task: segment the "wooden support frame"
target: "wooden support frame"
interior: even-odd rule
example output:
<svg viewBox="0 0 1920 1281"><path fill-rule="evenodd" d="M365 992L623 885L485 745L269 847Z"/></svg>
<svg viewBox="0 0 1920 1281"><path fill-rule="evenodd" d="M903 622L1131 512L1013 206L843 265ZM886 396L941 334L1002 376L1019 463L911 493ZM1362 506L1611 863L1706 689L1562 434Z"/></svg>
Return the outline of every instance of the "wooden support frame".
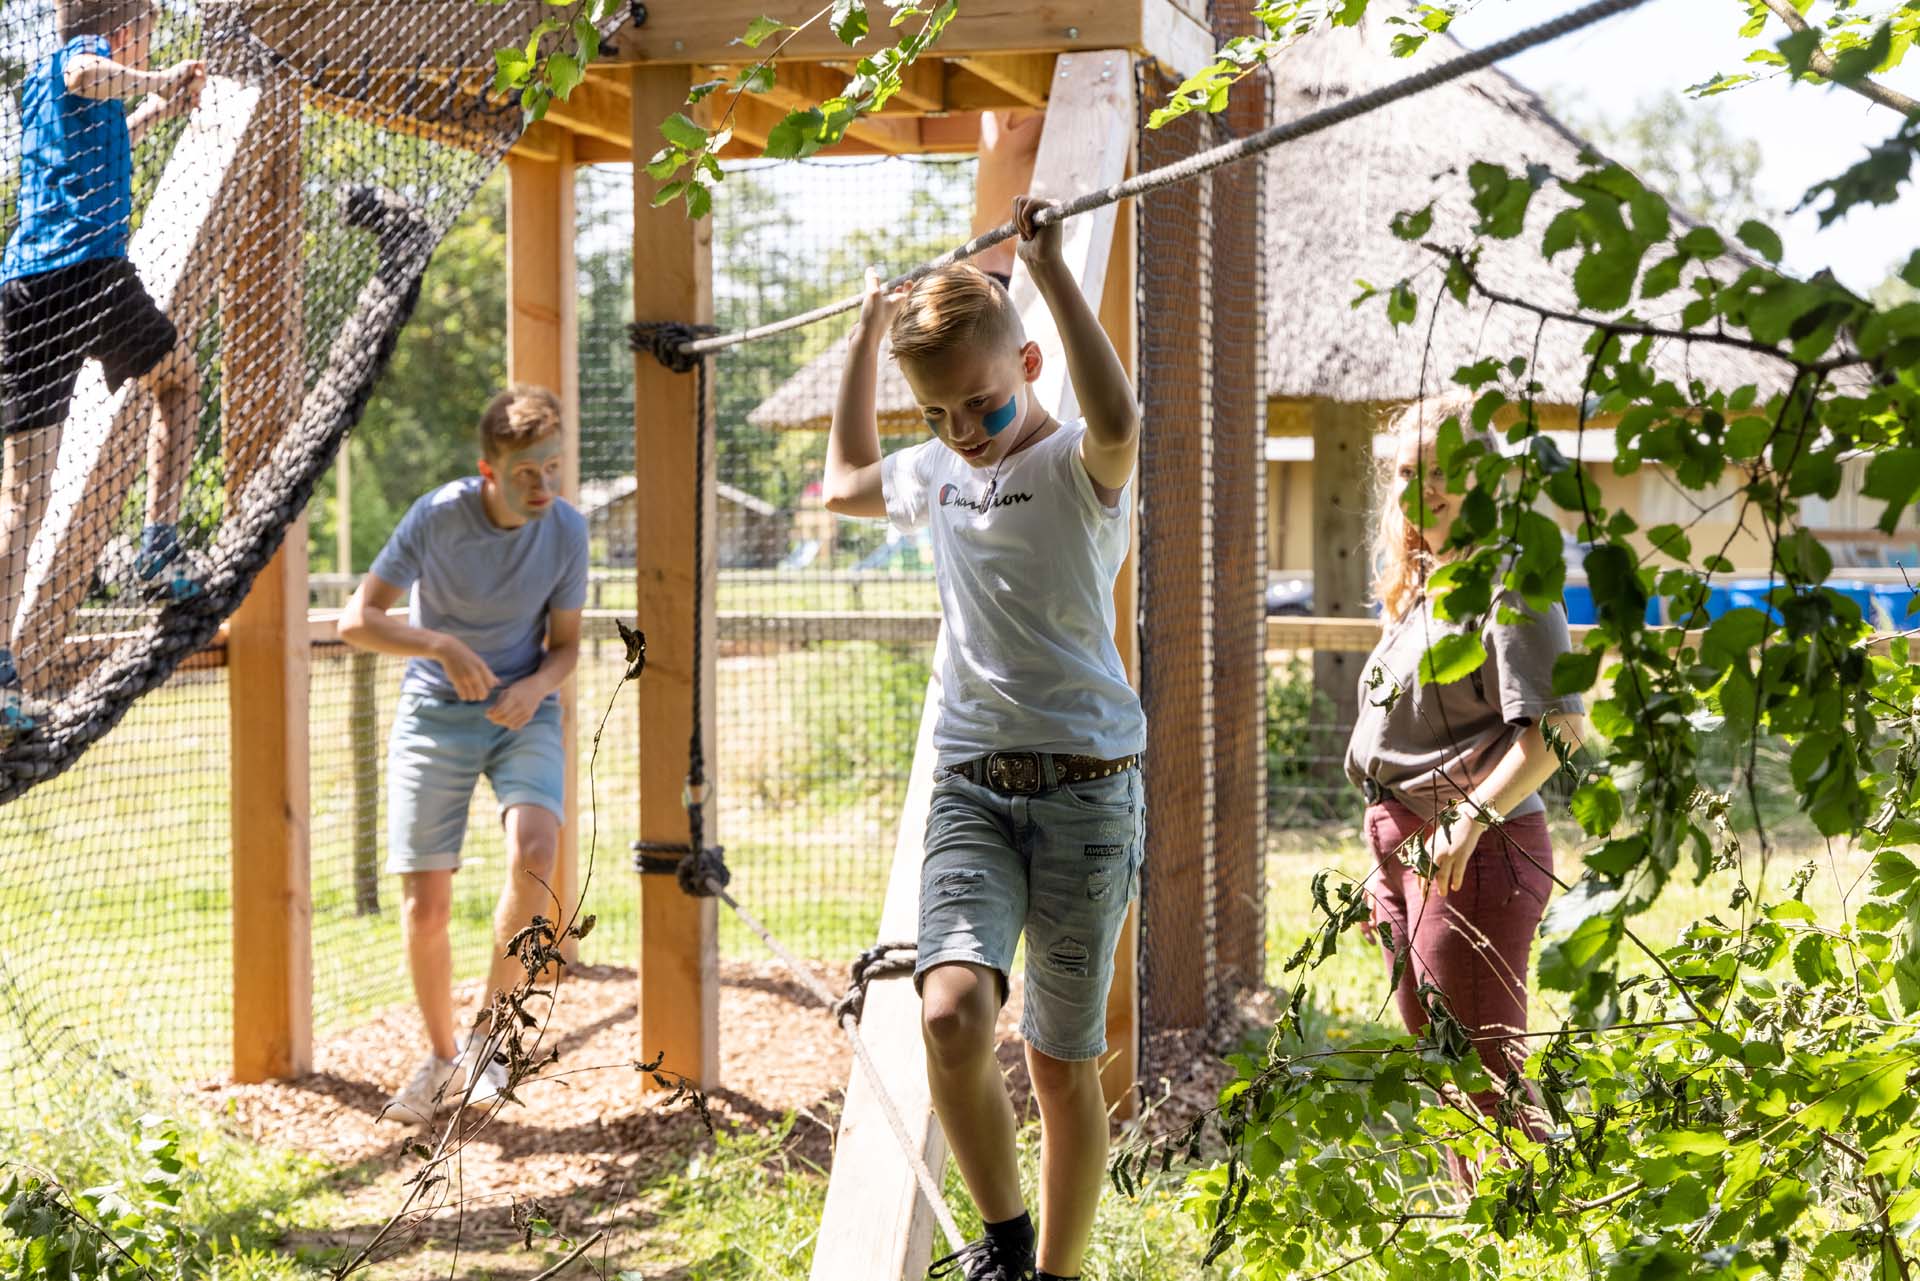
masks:
<svg viewBox="0 0 1920 1281"><path fill-rule="evenodd" d="M643 460L636 499L637 622L649 635L648 673L640 683L640 838L652 842L685 843L689 832L681 795L687 772L695 663L699 661L703 702L698 710L707 743L715 742L715 645L693 646L693 626L715 638L716 538L706 539L704 563L693 564L696 501L703 506L706 528L715 530L717 506L711 389L704 417L708 425L705 474L695 476L697 376L670 372L648 355L635 355L636 457ZM664 1053L663 1067L709 1089L719 1080L717 919L715 899L687 897L671 875L640 875L639 1038L646 1054ZM652 207L653 182L636 154L634 181L634 316L639 321L705 322L712 319L711 220L689 221L677 206ZM633 70L631 96L635 137L682 107L693 76L685 65ZM707 840L718 843L718 807L709 796ZM705 583L701 617L694 619L695 574Z"/></svg>
<svg viewBox="0 0 1920 1281"><path fill-rule="evenodd" d="M412 39L399 35L369 51L361 34L390 27L391 6L383 0L231 0L252 33L298 66L353 67L357 73L448 71L491 74L493 40L523 39L552 9L544 0L512 0L459 12ZM941 56L1026 54L1125 48L1153 58L1181 76L1190 75L1213 58L1215 43L1187 0L968 0L942 37L936 51ZM738 37L767 9L765 0L704 0L697 4L649 4L643 25L624 24L610 39L610 65L706 66L739 61ZM816 23L785 46L783 58L818 61L846 60L851 53L823 23ZM864 56L879 45L870 39L850 55ZM324 4L329 20L315 23L310 15ZM363 67L369 55L385 61Z"/></svg>
<svg viewBox="0 0 1920 1281"><path fill-rule="evenodd" d="M1026 54L965 56L952 59L949 64L967 72L1011 97L1016 105L1044 108L1048 103L1055 67L1055 55L1048 53Z"/></svg>
<svg viewBox="0 0 1920 1281"><path fill-rule="evenodd" d="M508 308L507 325L507 369L509 381L534 383L552 390L561 402L564 445L561 492L570 503L579 502L580 414L575 237L573 137L562 133L552 162L516 155L508 156L507 231ZM571 675L560 691L565 759L564 814L553 890L561 923L574 916L580 888L579 850L578 679ZM561 951L571 963L579 958L577 940L565 940Z"/></svg>
<svg viewBox="0 0 1920 1281"><path fill-rule="evenodd" d="M301 1075L312 1067L312 1011L307 603L308 519L300 516L226 628L231 758L234 1078L245 1083ZM275 84L264 92L257 114L258 140L236 164L235 181L250 217L235 221L221 285L226 332L224 410L229 423L290 424L297 421L302 391L299 99L291 86ZM262 432L226 432L228 493L240 493L251 471L266 460L273 438Z"/></svg>
<svg viewBox="0 0 1920 1281"><path fill-rule="evenodd" d="M1322 616L1364 618L1368 612L1369 529L1368 508L1373 479L1372 441L1378 429L1375 413L1367 406L1317 401L1311 408L1315 471L1312 547L1316 609ZM1315 652L1315 688L1330 701L1337 724L1350 724L1357 713L1360 657L1344 653Z"/></svg>

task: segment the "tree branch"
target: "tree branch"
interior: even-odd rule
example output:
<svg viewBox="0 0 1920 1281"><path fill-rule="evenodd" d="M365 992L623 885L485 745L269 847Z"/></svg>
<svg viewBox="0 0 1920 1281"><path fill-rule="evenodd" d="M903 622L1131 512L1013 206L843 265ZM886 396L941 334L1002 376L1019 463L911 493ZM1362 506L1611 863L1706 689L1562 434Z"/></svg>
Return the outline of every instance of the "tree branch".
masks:
<svg viewBox="0 0 1920 1281"><path fill-rule="evenodd" d="M1864 77L1852 82L1834 81L1835 62L1820 45L1815 44L1808 64L1811 70L1874 103L1909 117L1920 112L1920 101ZM1764 0L1768 8L1796 34L1811 31L1810 25L1788 0Z"/></svg>
<svg viewBox="0 0 1920 1281"><path fill-rule="evenodd" d="M1473 291L1489 301L1540 317L1623 335L1650 337L1688 343L1703 343L1737 348L1772 357L1797 368L1817 373L1829 373L1839 369L1870 364L1862 357L1839 357L1815 363L1803 363L1776 346L1754 339L1737 337L1729 334L1672 329L1638 322L1611 321L1580 313L1543 306L1490 288L1483 283L1460 250L1433 242L1422 242L1422 247L1447 258L1459 268Z"/></svg>

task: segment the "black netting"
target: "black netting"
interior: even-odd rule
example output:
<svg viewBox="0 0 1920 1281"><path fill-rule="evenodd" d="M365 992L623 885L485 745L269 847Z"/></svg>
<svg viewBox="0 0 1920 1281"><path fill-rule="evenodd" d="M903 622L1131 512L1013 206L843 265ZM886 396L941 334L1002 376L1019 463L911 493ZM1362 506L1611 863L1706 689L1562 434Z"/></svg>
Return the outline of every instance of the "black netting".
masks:
<svg viewBox="0 0 1920 1281"><path fill-rule="evenodd" d="M727 350L713 362L718 445L717 604L718 728L707 754L718 788L717 834L734 877L730 888L790 945L811 956L843 958L873 943L899 823L939 618L931 558L925 539L899 538L878 522L844 522L827 511L818 492L848 315L832 323ZM972 207L972 160L896 159L737 166L715 196L713 253L715 320L728 331L803 310L845 293L869 264L896 273L966 238ZM607 608L631 608L633 513L619 498L632 490L632 366L618 309L608 307L606 323L582 322L582 496L595 524L596 588ZM625 209L631 186L626 170L586 171L579 209ZM888 449L921 439L919 420L882 405ZM629 276L628 257L589 269L588 301ZM722 950L758 956L763 949L730 914L722 914ZM609 237L610 257L629 252Z"/></svg>
<svg viewBox="0 0 1920 1281"><path fill-rule="evenodd" d="M524 40L538 14L448 0L411 4L370 43L368 20L397 12L360 5L10 3L0 16L0 213L7 249L0 298L0 375L9 462L0 508L0 641L15 671L0 662L0 1084L14 1102L84 1083L78 1073L46 1073L46 1062L88 1064L143 1080L183 1080L220 1071L232 1052L231 717L222 650L202 651L296 518L371 391L414 304L430 253L523 128L519 106L490 91L494 48ZM392 889L370 871L384 856L379 776L397 666L320 646L311 663L314 1011L321 1032L403 995L393 956ZM130 84L100 56L161 72L203 62L206 78ZM486 908L456 904L463 961L484 950ZM475 823L481 859L498 828ZM98 21L99 39L71 26Z"/></svg>
<svg viewBox="0 0 1920 1281"><path fill-rule="evenodd" d="M0 69L18 92L0 135L8 245L1 335L13 474L0 535L0 634L20 680L0 668L0 716L13 731L0 758L0 795L11 797L67 767L141 694L213 634L297 513L368 393L416 296L417 279L436 242L522 127L519 107L490 92L494 49L525 36L528 12L445 1L412 5L374 49L364 41L367 6L128 5L89 3L9 5L0 21ZM200 63L205 74L133 85L102 54L171 74ZM141 100L126 116L115 96Z"/></svg>
<svg viewBox="0 0 1920 1281"><path fill-rule="evenodd" d="M1138 201L1139 390L1145 415L1140 484L1141 687L1149 722L1148 843L1142 911L1141 970L1146 1027L1192 1027L1207 1022L1236 985L1260 980L1263 963L1262 629L1265 389L1261 378L1263 210L1259 168L1246 166L1155 192ZM1265 99L1256 86L1224 116L1193 115L1139 134L1138 164L1144 170L1169 164L1264 124ZM1177 82L1147 63L1138 86L1143 106L1163 100Z"/></svg>

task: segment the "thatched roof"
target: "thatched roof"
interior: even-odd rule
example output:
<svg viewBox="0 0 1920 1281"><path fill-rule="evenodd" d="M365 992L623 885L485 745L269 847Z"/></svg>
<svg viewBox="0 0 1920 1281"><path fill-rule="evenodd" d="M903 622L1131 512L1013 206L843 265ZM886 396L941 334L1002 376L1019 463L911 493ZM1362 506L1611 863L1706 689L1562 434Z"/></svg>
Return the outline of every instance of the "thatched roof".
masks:
<svg viewBox="0 0 1920 1281"><path fill-rule="evenodd" d="M1267 388L1270 401L1333 400L1371 405L1419 396L1423 349L1434 304L1441 306L1427 363L1427 391L1447 386L1455 368L1488 356L1526 355L1533 347L1538 320L1515 309L1442 300L1437 271L1427 269L1416 281L1422 305L1416 323L1394 330L1381 298L1353 309L1359 278L1383 287L1430 266L1432 255L1388 231L1393 214L1436 201L1430 241L1465 244L1472 216L1466 170L1476 159L1504 163L1511 171L1541 163L1564 175L1576 172L1584 142L1552 116L1541 99L1500 72L1484 71L1266 155ZM1323 28L1275 61L1274 119L1294 118L1400 78L1461 51L1457 42L1436 36L1413 59L1392 58L1387 49L1393 32L1379 11L1355 28ZM1549 188L1537 195L1525 235L1511 242L1487 241L1479 272L1488 287L1555 308L1576 309L1570 279L1573 251L1548 264L1538 250L1551 205L1566 198ZM828 425L845 350L839 344L789 379L749 417L757 426L824 428ZM1758 356L1699 346L1689 356L1675 343L1658 352L1661 373L1682 380L1689 374L1717 387L1778 383L1781 367ZM1550 322L1541 338L1538 369L1549 404L1578 404L1585 370L1583 327ZM876 400L884 431L922 431L904 381L886 359ZM1645 311L1677 311L1694 296L1684 288L1658 300ZM1723 276L1746 266L1730 260Z"/></svg>

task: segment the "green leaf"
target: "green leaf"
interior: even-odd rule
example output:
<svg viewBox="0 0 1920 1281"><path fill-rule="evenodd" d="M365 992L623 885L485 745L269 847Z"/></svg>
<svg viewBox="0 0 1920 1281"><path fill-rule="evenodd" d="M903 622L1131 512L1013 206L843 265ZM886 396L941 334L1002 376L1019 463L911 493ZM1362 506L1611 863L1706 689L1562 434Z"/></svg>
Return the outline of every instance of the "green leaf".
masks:
<svg viewBox="0 0 1920 1281"><path fill-rule="evenodd" d="M1906 509L1920 497L1920 448L1893 448L1878 453L1868 461L1862 493L1865 497L1884 500L1887 504L1876 526L1884 533L1893 533Z"/></svg>
<svg viewBox="0 0 1920 1281"><path fill-rule="evenodd" d="M1611 779L1603 777L1586 782L1577 789L1570 800L1570 809L1575 819L1589 836L1603 837L1610 833L1624 813L1624 805L1618 789Z"/></svg>
<svg viewBox="0 0 1920 1281"><path fill-rule="evenodd" d="M1818 31L1809 29L1792 33L1778 42L1776 46L1793 76L1799 78L1805 76L1811 64L1811 58L1821 45Z"/></svg>
<svg viewBox="0 0 1920 1281"><path fill-rule="evenodd" d="M1451 684L1467 677L1480 668L1487 656L1482 640L1477 633L1459 633L1441 636L1421 657L1420 676L1424 682L1435 684Z"/></svg>
<svg viewBox="0 0 1920 1281"><path fill-rule="evenodd" d="M579 58L568 54L555 54L548 60L548 73L553 95L563 101L584 78Z"/></svg>
<svg viewBox="0 0 1920 1281"><path fill-rule="evenodd" d="M754 18L749 24L745 33L732 42L756 49L769 36L787 28L787 24L780 20L766 15L762 15Z"/></svg>
<svg viewBox="0 0 1920 1281"><path fill-rule="evenodd" d="M1719 233L1708 227L1702 226L1691 229L1678 242L1678 247L1681 252L1693 258L1706 259L1717 257L1725 252L1725 243Z"/></svg>
<svg viewBox="0 0 1920 1281"><path fill-rule="evenodd" d="M1419 241L1432 228L1434 204L1430 203L1418 211L1402 211L1394 216L1390 224L1391 231L1398 238L1407 241Z"/></svg>
<svg viewBox="0 0 1920 1281"><path fill-rule="evenodd" d="M650 158L645 167L648 176L657 181L666 181L690 160L689 153L670 147L660 149Z"/></svg>
<svg viewBox="0 0 1920 1281"><path fill-rule="evenodd" d="M864 0L834 0L830 21L836 37L844 44L851 46L855 45L868 34L868 18Z"/></svg>
<svg viewBox="0 0 1920 1281"><path fill-rule="evenodd" d="M1770 263L1778 265L1784 254L1784 247L1778 234L1765 224L1750 219L1742 223L1737 234L1742 243Z"/></svg>
<svg viewBox="0 0 1920 1281"><path fill-rule="evenodd" d="M1594 547L1585 558L1590 590L1603 619L1630 630L1636 630L1643 626L1648 595L1640 580L1629 551L1617 544L1608 543Z"/></svg>
<svg viewBox="0 0 1920 1281"><path fill-rule="evenodd" d="M1402 280L1395 285L1389 294L1388 309L1388 317L1392 325L1397 328L1410 323L1417 318L1418 306L1417 297L1406 280Z"/></svg>
<svg viewBox="0 0 1920 1281"><path fill-rule="evenodd" d="M709 135L707 131L682 113L675 112L660 124L660 132L670 142L686 150L696 152L704 149Z"/></svg>
<svg viewBox="0 0 1920 1281"><path fill-rule="evenodd" d="M1552 691L1557 696L1583 692L1595 685L1603 658L1600 652L1577 649L1560 654L1555 660L1552 672Z"/></svg>
<svg viewBox="0 0 1920 1281"><path fill-rule="evenodd" d="M1651 528L1646 533L1647 542L1655 551L1683 562L1691 559L1691 544L1683 529L1678 524L1662 524Z"/></svg>
<svg viewBox="0 0 1920 1281"><path fill-rule="evenodd" d="M1765 613L1755 608L1742 607L1727 611L1713 621L1701 637L1701 660L1720 669L1742 661L1757 648L1773 625Z"/></svg>

